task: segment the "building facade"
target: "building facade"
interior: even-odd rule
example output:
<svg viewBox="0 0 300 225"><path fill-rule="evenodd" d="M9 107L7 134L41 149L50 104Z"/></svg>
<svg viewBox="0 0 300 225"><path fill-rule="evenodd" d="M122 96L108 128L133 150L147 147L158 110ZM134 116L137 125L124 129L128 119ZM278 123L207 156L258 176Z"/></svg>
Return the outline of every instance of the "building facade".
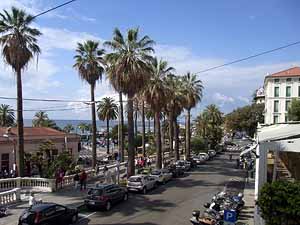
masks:
<svg viewBox="0 0 300 225"><path fill-rule="evenodd" d="M24 150L25 154L36 154L37 152L41 152L41 145L46 142L50 142L53 144L53 148L50 153L55 159L55 156L64 151L68 151L74 160L78 159L80 144L80 137L75 134L69 134L55 130L55 129L43 127L24 127ZM17 129L13 128L9 129L4 127L0 127L0 171L9 171L16 168L15 167L17 160L16 154L18 137L17 136Z"/></svg>
<svg viewBox="0 0 300 225"><path fill-rule="evenodd" d="M272 74L265 77L264 85L265 97L265 124L269 124L284 123L288 122L287 112L293 98L300 98L300 67L294 67L289 69Z"/></svg>
<svg viewBox="0 0 300 225"><path fill-rule="evenodd" d="M258 89L257 90L255 94L254 100L256 104L264 104L265 102L265 98L264 89L265 88L261 87Z"/></svg>

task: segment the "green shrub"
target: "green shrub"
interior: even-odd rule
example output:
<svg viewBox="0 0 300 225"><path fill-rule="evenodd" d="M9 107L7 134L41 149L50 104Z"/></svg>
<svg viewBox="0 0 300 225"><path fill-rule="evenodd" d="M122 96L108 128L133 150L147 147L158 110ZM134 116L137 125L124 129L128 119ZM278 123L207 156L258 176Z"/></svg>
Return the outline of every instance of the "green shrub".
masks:
<svg viewBox="0 0 300 225"><path fill-rule="evenodd" d="M193 137L191 140L191 148L192 152L196 153L197 154L201 152L207 152L206 143L205 145L205 140L203 138L199 137Z"/></svg>
<svg viewBox="0 0 300 225"><path fill-rule="evenodd" d="M295 225L300 223L300 183L293 183L285 181L278 181L271 183L266 183L262 188L258 200L258 205L261 210L262 216L265 220L267 225Z"/></svg>

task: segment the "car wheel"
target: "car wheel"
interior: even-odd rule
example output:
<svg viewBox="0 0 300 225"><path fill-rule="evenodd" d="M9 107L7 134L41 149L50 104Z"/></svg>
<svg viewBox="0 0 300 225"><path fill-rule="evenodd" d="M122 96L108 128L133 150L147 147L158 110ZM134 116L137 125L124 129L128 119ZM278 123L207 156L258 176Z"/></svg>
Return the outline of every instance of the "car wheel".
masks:
<svg viewBox="0 0 300 225"><path fill-rule="evenodd" d="M77 222L78 218L78 214L76 214L72 216L71 220L71 224L75 224Z"/></svg>
<svg viewBox="0 0 300 225"><path fill-rule="evenodd" d="M105 207L106 211L110 211L111 207L112 206L110 201L107 201Z"/></svg>
<svg viewBox="0 0 300 225"><path fill-rule="evenodd" d="M142 191L143 194L146 194L147 192L147 190L145 186Z"/></svg>
<svg viewBox="0 0 300 225"><path fill-rule="evenodd" d="M123 199L125 201L129 200L128 199L128 195L129 194L125 193Z"/></svg>

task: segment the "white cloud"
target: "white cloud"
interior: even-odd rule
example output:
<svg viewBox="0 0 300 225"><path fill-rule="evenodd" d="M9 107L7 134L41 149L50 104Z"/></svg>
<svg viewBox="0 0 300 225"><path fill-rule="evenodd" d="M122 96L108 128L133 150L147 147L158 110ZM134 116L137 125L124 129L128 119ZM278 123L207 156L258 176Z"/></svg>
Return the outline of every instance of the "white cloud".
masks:
<svg viewBox="0 0 300 225"><path fill-rule="evenodd" d="M251 103L250 102L249 98L241 96L238 96L237 99L239 99L241 101L246 103L247 104Z"/></svg>
<svg viewBox="0 0 300 225"><path fill-rule="evenodd" d="M233 97L229 96L227 96L218 92L213 94L213 98L217 104L221 106L221 107L225 105L226 104L230 103L234 103L235 101L235 99Z"/></svg>

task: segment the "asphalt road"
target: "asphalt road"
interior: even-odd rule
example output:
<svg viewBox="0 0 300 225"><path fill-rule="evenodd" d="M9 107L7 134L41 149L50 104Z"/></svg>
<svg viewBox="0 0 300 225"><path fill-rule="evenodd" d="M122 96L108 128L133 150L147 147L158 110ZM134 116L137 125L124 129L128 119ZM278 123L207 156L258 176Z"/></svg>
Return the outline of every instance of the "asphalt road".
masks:
<svg viewBox="0 0 300 225"><path fill-rule="evenodd" d="M130 198L127 202L123 202L113 207L110 212L99 211L93 212L91 211L83 212L83 216L78 223L80 225L99 225L97 224L106 225L179 225L190 224L189 219L191 216L192 210L197 209L203 210L203 204L209 201L215 193L224 189L224 185L230 182L229 188L241 188L240 182L235 182L235 180L242 180L243 172L235 169L235 160L229 161L228 152L225 155L221 155L196 169L190 172L184 177L173 180L166 184L161 186L145 195L139 194L130 194Z"/></svg>

